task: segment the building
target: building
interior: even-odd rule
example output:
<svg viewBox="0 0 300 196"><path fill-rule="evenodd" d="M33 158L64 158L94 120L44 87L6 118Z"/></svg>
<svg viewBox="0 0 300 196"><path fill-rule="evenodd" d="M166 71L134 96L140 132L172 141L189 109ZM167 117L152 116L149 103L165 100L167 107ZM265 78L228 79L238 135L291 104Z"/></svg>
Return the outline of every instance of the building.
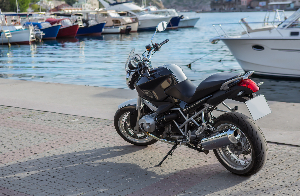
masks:
<svg viewBox="0 0 300 196"><path fill-rule="evenodd" d="M53 9L55 7L53 3L50 1L44 0L40 0L40 1L36 3L36 4L40 6L40 8L42 8L48 11L49 10Z"/></svg>
<svg viewBox="0 0 300 196"><path fill-rule="evenodd" d="M73 4L74 9L75 8L79 8L83 10L95 10L99 8L99 1L97 0L79 0L77 3Z"/></svg>

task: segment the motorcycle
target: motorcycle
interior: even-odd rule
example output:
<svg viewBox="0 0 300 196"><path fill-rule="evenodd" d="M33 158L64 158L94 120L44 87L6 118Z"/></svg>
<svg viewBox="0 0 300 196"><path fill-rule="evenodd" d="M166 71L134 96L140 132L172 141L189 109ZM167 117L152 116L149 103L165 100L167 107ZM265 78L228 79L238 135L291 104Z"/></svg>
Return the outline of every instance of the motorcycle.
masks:
<svg viewBox="0 0 300 196"><path fill-rule="evenodd" d="M251 175L256 173L262 168L266 161L267 144L262 132L254 121L270 113L271 111L264 96L254 94L259 90L259 86L249 78L253 73L253 71L241 74L229 73L218 73L210 76L203 81L196 87L185 75L180 67L174 64L163 65L156 68L152 68L150 59L155 52L159 51L161 47L169 41L168 39L160 43L153 43L152 41L157 32L164 31L168 25L165 21L158 24L158 25L149 45L146 46L146 50L141 56L134 53L134 48L130 53L125 66L125 70L127 74L126 81L129 88L138 92L138 98L127 101L121 104L115 114L114 121L115 128L117 132L125 141L138 146L145 146L153 144L158 141L166 142L174 145L163 159L157 166L161 166L165 159L174 152L178 145L185 145L190 148L206 154L212 150L220 163L228 170L233 173L239 175ZM230 108L223 100L230 99L242 102L246 104L253 118L237 112L238 107ZM225 113L216 118L212 113L214 111L220 111ZM218 106L222 104L230 111L219 110Z"/></svg>

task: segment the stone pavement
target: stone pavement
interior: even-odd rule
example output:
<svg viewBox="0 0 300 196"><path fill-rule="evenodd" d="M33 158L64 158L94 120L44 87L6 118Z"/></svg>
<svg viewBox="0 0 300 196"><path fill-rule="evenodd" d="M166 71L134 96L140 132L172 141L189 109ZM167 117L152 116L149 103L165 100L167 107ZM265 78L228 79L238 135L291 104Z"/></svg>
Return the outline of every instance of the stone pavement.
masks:
<svg viewBox="0 0 300 196"><path fill-rule="evenodd" d="M207 155L182 146L175 151L173 155L167 159L161 167L154 167L163 157L172 146L159 142L147 147L138 147L129 144L119 137L114 129L112 120L74 115L68 115L60 113L26 109L14 107L0 106L0 168L1 172L0 181L0 195L14 195L18 196L41 195L149 195L292 195L300 195L299 146L268 144L269 149L267 163L259 173L250 177L242 177L231 174L218 162L212 152Z"/></svg>

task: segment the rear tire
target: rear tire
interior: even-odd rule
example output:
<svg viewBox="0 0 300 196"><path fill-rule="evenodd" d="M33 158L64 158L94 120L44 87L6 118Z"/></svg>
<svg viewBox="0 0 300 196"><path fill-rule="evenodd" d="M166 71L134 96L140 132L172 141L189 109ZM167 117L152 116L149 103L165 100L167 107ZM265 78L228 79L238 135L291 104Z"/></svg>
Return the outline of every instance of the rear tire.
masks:
<svg viewBox="0 0 300 196"><path fill-rule="evenodd" d="M248 117L244 115L239 113L234 112L232 113L226 113L220 116L215 120L214 127L218 130L235 129L237 134L238 142L237 144L232 144L213 150L216 156L219 161L226 169L235 174L247 176L252 175L256 173L262 168L266 161L267 157L266 150L267 152L267 144L263 134L259 127Z"/></svg>
<svg viewBox="0 0 300 196"><path fill-rule="evenodd" d="M158 141L153 138L149 136L144 133L138 134L134 133L134 126L136 125L131 125L131 122L136 122L136 120L130 119L131 117L136 118L135 112L137 112L135 107L133 106L127 106L117 110L117 111L114 118L114 125L117 132L124 140L132 144L139 146L145 146L153 144Z"/></svg>

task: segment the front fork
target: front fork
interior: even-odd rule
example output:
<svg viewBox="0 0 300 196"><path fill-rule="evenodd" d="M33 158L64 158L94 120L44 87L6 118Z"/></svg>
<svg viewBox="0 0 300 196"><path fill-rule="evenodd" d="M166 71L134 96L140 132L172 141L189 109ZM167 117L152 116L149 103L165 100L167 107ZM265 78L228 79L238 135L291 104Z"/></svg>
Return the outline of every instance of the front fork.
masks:
<svg viewBox="0 0 300 196"><path fill-rule="evenodd" d="M141 97L138 96L137 100L136 109L138 112L136 123L135 127L134 128L134 132L136 133L140 133L139 126L139 122L141 114Z"/></svg>

